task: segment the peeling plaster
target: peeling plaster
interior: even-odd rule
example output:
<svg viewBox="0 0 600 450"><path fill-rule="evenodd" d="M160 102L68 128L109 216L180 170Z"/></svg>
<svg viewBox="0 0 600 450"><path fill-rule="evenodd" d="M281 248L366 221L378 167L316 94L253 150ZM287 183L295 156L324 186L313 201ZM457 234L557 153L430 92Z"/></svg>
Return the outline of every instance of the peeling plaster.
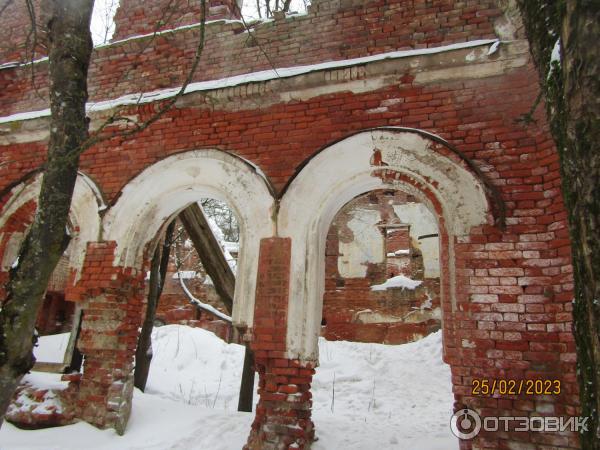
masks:
<svg viewBox="0 0 600 450"><path fill-rule="evenodd" d="M354 240L350 242L345 242L340 238L339 247L340 255L338 259L338 268L340 275L344 278L362 278L366 276L369 263L382 263L385 261L384 246L384 240L380 230L375 226L380 220L380 212L373 210L359 210L353 212L354 216L347 224L354 236Z"/></svg>
<svg viewBox="0 0 600 450"><path fill-rule="evenodd" d="M438 227L435 218L429 209L424 205L420 203L408 203L400 205L392 205L394 211L402 223L410 224L410 235L413 246L419 248L421 252L425 271L424 278L440 278L439 246L439 237L430 238L422 240L417 239L419 236L438 233Z"/></svg>

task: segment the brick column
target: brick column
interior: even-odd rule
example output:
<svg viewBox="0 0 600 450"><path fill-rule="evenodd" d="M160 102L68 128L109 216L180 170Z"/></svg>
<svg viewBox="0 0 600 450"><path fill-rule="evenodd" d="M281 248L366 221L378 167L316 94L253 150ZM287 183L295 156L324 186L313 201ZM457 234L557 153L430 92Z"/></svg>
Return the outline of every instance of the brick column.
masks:
<svg viewBox="0 0 600 450"><path fill-rule="evenodd" d="M290 272L291 242L290 238L268 238L261 241L257 284L252 347L255 352L256 368L259 374L259 398L256 410L256 415L247 444L244 448L248 450L268 450L309 449L314 436L313 424L311 420L312 397L310 387L314 373L314 364L285 358Z"/></svg>
<svg viewBox="0 0 600 450"><path fill-rule="evenodd" d="M115 242L89 244L81 279L76 286L68 291L69 298L83 301L83 318L78 347L85 357L84 366L77 399L78 416L90 423L102 428L114 428L119 434L123 433L130 415L133 389L133 359L137 342L138 330L141 323L144 278L141 270L113 266Z"/></svg>

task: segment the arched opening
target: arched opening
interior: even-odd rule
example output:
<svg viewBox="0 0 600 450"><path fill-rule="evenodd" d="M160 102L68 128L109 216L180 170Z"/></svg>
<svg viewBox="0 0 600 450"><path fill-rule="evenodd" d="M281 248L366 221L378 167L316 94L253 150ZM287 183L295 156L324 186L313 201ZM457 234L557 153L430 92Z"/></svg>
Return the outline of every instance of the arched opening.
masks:
<svg viewBox="0 0 600 450"><path fill-rule="evenodd" d="M169 263L155 319L158 325L173 324L187 325L208 329L226 341L231 341L233 329L231 324L211 310L212 307L224 315L230 316L231 312L221 298L202 260L202 252L194 246L194 242L181 220L175 219ZM211 198L202 198L197 202L210 226L210 230L218 243L224 258L234 276L236 275L240 244L239 239L239 227L236 215L226 202ZM193 299L200 299L203 304L199 304ZM205 303L210 308L203 308Z"/></svg>
<svg viewBox="0 0 600 450"><path fill-rule="evenodd" d="M294 244L292 248L290 294L287 335L288 357L308 361L325 361L329 350L319 351L318 341L322 328L331 329L331 317L324 316L327 325L323 326L323 299L326 292L326 258L328 233L336 215L348 202L377 190L401 192L413 198L435 218L437 233L423 232L422 236L437 234L439 239L439 294L444 340L439 336L437 353L446 353L450 334L453 329L458 295L463 295L457 288L457 267L460 263L454 256L454 245L462 238L468 236L475 227L492 222L488 185L463 157L448 146L440 138L418 130L385 128L360 132L325 148L305 164L288 186L282 199L279 217L279 231L281 236L290 236ZM403 236L402 230L390 228L390 238ZM388 273L399 271L396 264ZM373 392L377 389L376 382L370 386ZM294 212L299 210L305 213L300 217ZM385 246L380 253L387 257ZM385 285L386 280L379 280L379 285ZM450 399L447 412L452 412ZM313 382L320 383L318 375ZM446 380L446 391L450 387Z"/></svg>
<svg viewBox="0 0 600 450"><path fill-rule="evenodd" d="M210 278L211 268L206 267L212 261L207 261L202 249L195 248L195 242L180 219L175 217L170 239L169 260L165 273L163 288L152 321L154 325L151 349L152 357L145 393L191 405L220 410L237 411L244 354L242 336L232 324L230 304L220 296L219 281ZM218 245L223 258L235 277L239 250L239 227L236 215L226 202L211 198L201 198L197 203L203 214ZM153 276L149 273L146 277L146 314L150 303L149 288ZM140 354L139 339L136 359Z"/></svg>
<svg viewBox="0 0 600 450"><path fill-rule="evenodd" d="M321 334L319 341L319 363L312 384L313 418L319 439L325 446L393 447L448 450L458 446L447 425L454 403L450 367L442 362L442 315L440 299L440 281L439 232L436 217L416 197L401 190L377 189L357 196L344 205L335 216L328 231L325 249L325 282Z"/></svg>
<svg viewBox="0 0 600 450"><path fill-rule="evenodd" d="M236 236L236 272L231 291L231 308L226 314L208 299L207 279L190 260L187 268L183 253L171 261L171 272L164 277L183 288L186 296L185 305L173 305L166 316L157 316L159 323L182 323L211 326L229 340L239 340L247 328L252 326L260 239L274 233L273 215L274 203L269 183L256 168L240 158L215 150L199 150L173 155L147 168L126 185L115 203L103 218L103 242L98 243L96 259L103 261L103 271L112 273L110 282L106 283L91 270L92 278L87 284L92 288L83 307L90 308L91 316L84 313L83 336L80 342L85 358L80 394L82 398L100 390L107 392L106 404L94 404L83 410L83 417L103 427L111 426L123 433L131 411L134 379L133 355L138 344L138 327L142 321L145 299L144 284L152 282L146 278L156 249L161 247L166 230L175 219L185 217L191 208L199 207L204 200L208 210L224 204L237 223ZM213 394L198 373L184 383L163 372L171 386L166 394L185 403L210 402L209 407L232 406L232 401L224 395L226 380L221 376L215 383ZM207 339L201 328L186 328L184 332L190 339L186 340L177 324L157 328L156 333L173 342L157 352L171 352L175 359L192 353L195 358L210 358L210 350L206 348ZM188 366L188 373L197 372L194 360L176 361L175 367ZM223 239L216 252L231 255L233 248L226 249L229 243ZM111 376L99 380L93 369L100 367ZM227 325L223 326L220 316L229 316ZM187 238L183 237L180 250L184 252ZM238 391L240 380L238 373L235 377ZM112 333L114 329L121 330L117 337ZM202 303L202 312L195 307ZM191 299L194 305L188 308Z"/></svg>
<svg viewBox="0 0 600 450"><path fill-rule="evenodd" d="M70 241L51 276L47 288L44 300L41 306L36 324L36 331L49 345L34 347L36 365L33 369L60 373L68 367L77 367L80 361L75 348L75 342L80 320L80 307L69 291L80 278L88 242L98 240L100 225L100 211L106 207L101 192L92 179L80 171L75 184L67 226ZM8 270L17 264L21 245L33 221L42 178L41 174L14 187L0 214L0 285L8 279Z"/></svg>
<svg viewBox="0 0 600 450"><path fill-rule="evenodd" d="M103 221L105 241L116 241L114 266L141 268L156 244L156 238L169 222L189 205L204 198L212 198L226 203L238 218L239 230L239 250L233 316L234 325L247 327L252 325L259 242L261 238L270 236L275 232L272 217L275 206L269 183L256 168L241 158L216 150L197 150L174 155L149 167L125 186L118 201L108 212Z"/></svg>

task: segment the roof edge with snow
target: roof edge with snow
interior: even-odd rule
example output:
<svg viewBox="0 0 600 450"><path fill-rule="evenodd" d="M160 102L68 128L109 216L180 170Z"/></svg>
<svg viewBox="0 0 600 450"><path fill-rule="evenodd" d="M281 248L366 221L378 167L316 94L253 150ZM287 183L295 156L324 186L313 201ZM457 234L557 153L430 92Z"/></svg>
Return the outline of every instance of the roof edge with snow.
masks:
<svg viewBox="0 0 600 450"><path fill-rule="evenodd" d="M245 84L268 81L276 79L289 78L313 72L351 67L389 59L398 59L410 57L442 53L457 50L488 45L494 45L499 41L495 38L478 40L429 48L396 51L363 57L341 60L331 61L310 65L276 68L212 80L190 83L185 90L185 94L196 92L207 91L233 87ZM96 102L88 102L86 108L88 113L103 111L117 107L149 103L174 97L180 91L181 87L129 94L113 99ZM5 123L28 120L50 116L50 108L41 110L18 113L7 116L0 117L0 123Z"/></svg>

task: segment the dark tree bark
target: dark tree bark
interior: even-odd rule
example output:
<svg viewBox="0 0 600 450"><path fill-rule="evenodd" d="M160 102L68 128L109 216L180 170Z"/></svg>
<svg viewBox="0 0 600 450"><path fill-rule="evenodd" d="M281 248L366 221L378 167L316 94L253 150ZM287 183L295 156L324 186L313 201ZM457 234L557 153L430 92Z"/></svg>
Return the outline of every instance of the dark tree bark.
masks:
<svg viewBox="0 0 600 450"><path fill-rule="evenodd" d="M32 351L34 326L49 278L69 242L65 230L73 191L77 175L79 148L88 135L88 122L85 112L87 97L87 75L92 48L92 40L90 34L90 21L94 0L48 0L50 15L48 26L51 120L47 164L42 180L42 185L36 215L30 231L22 246L17 267L11 270L6 299L0 312L0 417L4 417L13 392L23 375L29 371L35 361Z"/></svg>
<svg viewBox="0 0 600 450"><path fill-rule="evenodd" d="M151 362L153 355L151 338L157 309L163 289L168 268L170 256L170 252L175 222L173 221L168 226L166 230L164 240L162 245L157 245L151 263L151 267L146 311L136 350L135 360L134 385L142 391L144 391L146 386Z"/></svg>
<svg viewBox="0 0 600 450"><path fill-rule="evenodd" d="M600 449L600 424L598 418L600 406L600 143L600 10L598 0L518 0L534 60L539 71L541 87L546 99L548 117L560 157L564 198L569 215L569 227L571 238L575 288L573 314L582 415L588 418L588 430L580 435L583 449ZM560 37L560 62L551 62L551 53Z"/></svg>
<svg viewBox="0 0 600 450"><path fill-rule="evenodd" d="M213 281L215 289L221 298L227 310L228 314L232 314L235 283L235 277L228 264L204 214L198 204L194 203L181 212L179 217L192 241L204 268ZM252 412L252 407L255 371L254 366L254 356L250 347L246 344L238 407L238 411Z"/></svg>

